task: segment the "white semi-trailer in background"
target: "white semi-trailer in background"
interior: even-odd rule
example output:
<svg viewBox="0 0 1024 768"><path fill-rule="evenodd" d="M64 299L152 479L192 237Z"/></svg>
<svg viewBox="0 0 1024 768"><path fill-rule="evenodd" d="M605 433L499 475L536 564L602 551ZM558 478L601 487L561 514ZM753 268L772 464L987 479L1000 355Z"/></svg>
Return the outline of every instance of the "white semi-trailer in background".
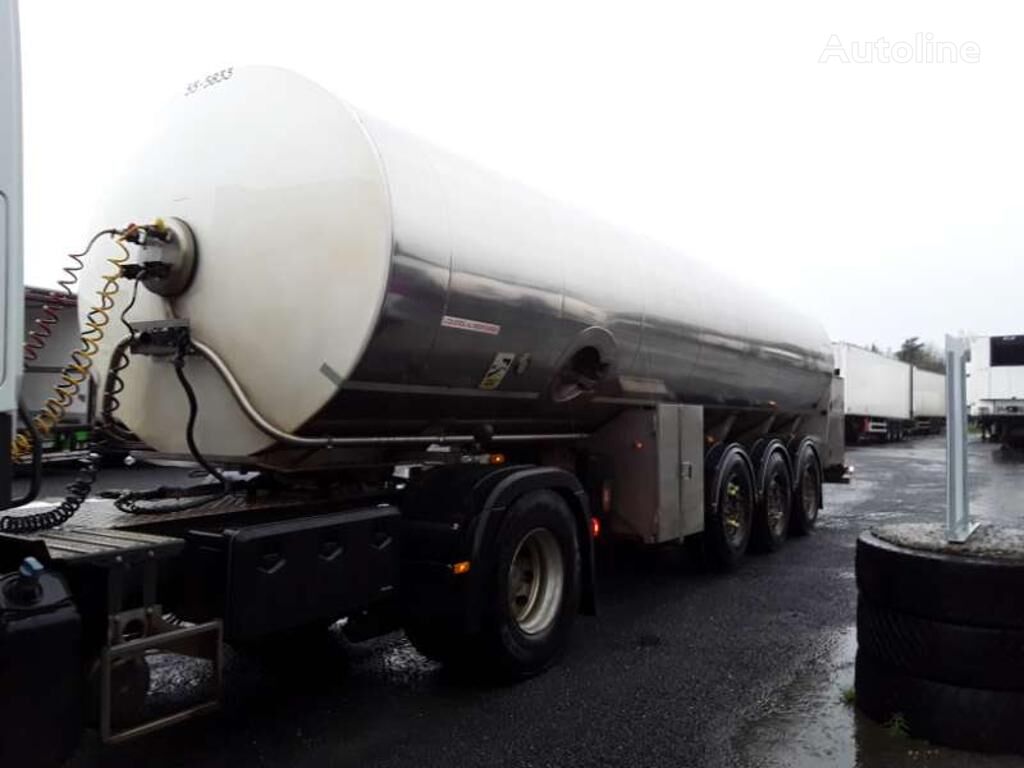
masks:
<svg viewBox="0 0 1024 768"><path fill-rule="evenodd" d="M910 428L914 434L922 435L937 434L944 428L946 412L946 386L945 375L913 366L912 371L912 410L913 422Z"/></svg>
<svg viewBox="0 0 1024 768"><path fill-rule="evenodd" d="M845 431L847 443L854 444L871 439L886 441L901 440L910 431L913 412L912 379L911 366L893 358L847 342L833 342L835 372L843 380L845 412Z"/></svg>
<svg viewBox="0 0 1024 768"><path fill-rule="evenodd" d="M846 342L833 342L835 372L842 382L845 416L844 422L846 442L853 445L866 440L899 441L910 435L936 434L942 430L945 422L945 374L928 371L880 353Z"/></svg>
<svg viewBox="0 0 1024 768"><path fill-rule="evenodd" d="M967 366L967 398L972 420L981 427L984 438L1019 447L1024 444L1024 335L978 336L972 338L970 359Z"/></svg>

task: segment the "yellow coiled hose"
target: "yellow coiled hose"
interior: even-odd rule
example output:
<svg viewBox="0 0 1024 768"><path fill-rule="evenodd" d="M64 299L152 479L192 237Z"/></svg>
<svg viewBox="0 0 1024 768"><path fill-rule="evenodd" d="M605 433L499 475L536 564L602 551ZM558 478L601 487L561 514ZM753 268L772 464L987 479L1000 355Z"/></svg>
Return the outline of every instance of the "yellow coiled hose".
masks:
<svg viewBox="0 0 1024 768"><path fill-rule="evenodd" d="M81 346L72 353L70 362L60 375L60 381L54 388L53 394L33 418L34 425L41 438L49 435L61 420L79 392L83 383L89 378L94 359L100 348L99 344L105 334L105 327L110 323L110 311L115 305L114 298L120 290L121 267L129 260L130 254L124 243L139 227L133 224L122 230L114 240L120 252L106 259L113 269L111 273L102 275L103 285L96 291L97 303L91 306L84 323L85 328L80 337ZM17 433L11 444L11 454L16 460L28 456L32 450L32 441L26 430Z"/></svg>

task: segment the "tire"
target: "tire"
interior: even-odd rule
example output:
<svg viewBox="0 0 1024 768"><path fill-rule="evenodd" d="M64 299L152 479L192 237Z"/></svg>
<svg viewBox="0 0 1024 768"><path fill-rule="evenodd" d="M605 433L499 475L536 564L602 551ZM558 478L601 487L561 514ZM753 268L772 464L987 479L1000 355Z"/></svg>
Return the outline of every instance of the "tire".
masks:
<svg viewBox="0 0 1024 768"><path fill-rule="evenodd" d="M783 450L771 450L759 461L758 478L759 494L753 522L753 542L760 551L776 551L785 543L790 525L792 502L792 480L787 458Z"/></svg>
<svg viewBox="0 0 1024 768"><path fill-rule="evenodd" d="M870 717L880 723L890 722L898 716L905 723L910 735L955 748L991 752L1024 752L1024 693L1013 691L997 691L955 686L905 675L885 665L859 650L856 661L856 705Z"/></svg>
<svg viewBox="0 0 1024 768"><path fill-rule="evenodd" d="M505 679L521 679L541 673L558 658L566 647L579 605L581 582L581 560L576 523L566 501L554 491L538 490L523 495L512 504L502 523L494 543L491 571L487 582L481 646L483 657Z"/></svg>
<svg viewBox="0 0 1024 768"><path fill-rule="evenodd" d="M857 620L857 640L859 650L888 667L907 675L952 685L984 689L1024 691L1024 630L988 629L923 619L878 607L862 596L858 599Z"/></svg>
<svg viewBox="0 0 1024 768"><path fill-rule="evenodd" d="M726 449L718 463L708 484L708 493L705 506L705 526L703 534L703 547L705 560L708 565L721 570L730 570L736 567L742 559L749 545L752 531L756 498L754 480L746 452L739 445Z"/></svg>
<svg viewBox="0 0 1024 768"><path fill-rule="evenodd" d="M805 442L798 450L793 464L795 468L793 483L792 508L790 518L790 532L796 536L804 536L809 534L815 526L821 505L822 469L818 456L810 444Z"/></svg>
<svg viewBox="0 0 1024 768"><path fill-rule="evenodd" d="M874 605L896 612L947 623L989 628L1024 629L1024 561L1008 561L979 557L969 557L917 550L889 543L869 532L858 537L856 555L856 578L861 594Z"/></svg>
<svg viewBox="0 0 1024 768"><path fill-rule="evenodd" d="M581 585L581 559L576 522L565 500L554 491L540 490L524 494L510 506L489 551L484 579L484 606L478 631L470 632L446 620L406 620L405 631L408 639L421 654L454 670L502 680L520 680L539 674L556 661L566 647L579 605ZM510 594L514 584L523 587L523 557L530 560L523 548L547 554L547 573L559 581L558 594L539 601L547 607L532 612L527 604L513 610Z"/></svg>

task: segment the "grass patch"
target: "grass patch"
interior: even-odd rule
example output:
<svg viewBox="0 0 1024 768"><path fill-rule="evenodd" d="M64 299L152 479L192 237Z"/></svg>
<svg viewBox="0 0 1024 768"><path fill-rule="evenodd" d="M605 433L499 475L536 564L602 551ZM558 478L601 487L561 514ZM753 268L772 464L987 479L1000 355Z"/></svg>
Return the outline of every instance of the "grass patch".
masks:
<svg viewBox="0 0 1024 768"><path fill-rule="evenodd" d="M841 693L841 699L844 704L852 706L856 700L855 687L851 686L843 689Z"/></svg>
<svg viewBox="0 0 1024 768"><path fill-rule="evenodd" d="M895 712L883 726L890 736L890 737L905 738L909 736L909 729L907 721L902 713Z"/></svg>

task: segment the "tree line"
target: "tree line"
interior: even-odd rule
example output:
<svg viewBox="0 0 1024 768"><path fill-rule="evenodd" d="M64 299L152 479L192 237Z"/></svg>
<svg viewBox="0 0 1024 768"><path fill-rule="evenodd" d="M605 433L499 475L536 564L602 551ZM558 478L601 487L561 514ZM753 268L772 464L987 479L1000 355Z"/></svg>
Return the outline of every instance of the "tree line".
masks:
<svg viewBox="0 0 1024 768"><path fill-rule="evenodd" d="M918 336L913 336L904 340L899 349L894 354L891 350L883 351L876 344L872 343L869 349L873 352L895 358L924 370L945 374L945 359L941 351L933 344L922 341Z"/></svg>

